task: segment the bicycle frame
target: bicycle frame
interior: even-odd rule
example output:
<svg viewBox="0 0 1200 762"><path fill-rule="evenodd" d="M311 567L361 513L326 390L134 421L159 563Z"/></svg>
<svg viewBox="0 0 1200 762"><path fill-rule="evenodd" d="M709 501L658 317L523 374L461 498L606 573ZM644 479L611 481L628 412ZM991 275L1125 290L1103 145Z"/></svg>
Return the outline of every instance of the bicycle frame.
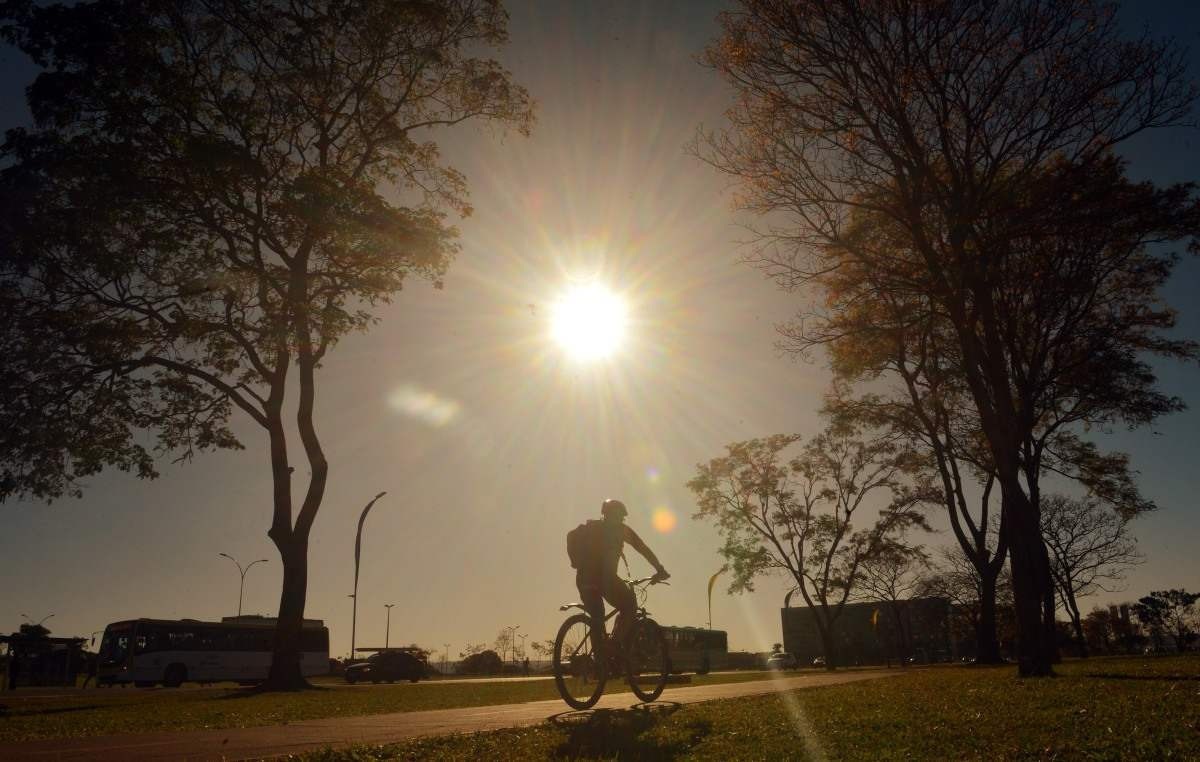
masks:
<svg viewBox="0 0 1200 762"><path fill-rule="evenodd" d="M623 580L633 589L637 602L634 616L635 620L649 618L649 613L645 606L645 600L648 594L648 587L654 583L654 577L647 577L634 580ZM589 616L593 620L595 619L582 602L577 601L559 606L559 610L564 612L573 609L579 609ZM606 623L620 612L617 608L613 608L603 616L600 629L606 636L608 633ZM657 584L669 584L662 581Z"/></svg>
<svg viewBox="0 0 1200 762"><path fill-rule="evenodd" d="M637 676L642 674L641 659L627 652L626 644L608 645L607 622L619 614L621 610L614 608L601 618L594 615L581 601L560 605L560 612L578 608L581 613L569 615L560 628L555 642L554 657L555 683L563 699L575 709L587 709L594 705L603 691L609 672L614 676L625 673L633 692L644 701L655 701L661 693L669 673L669 659L661 631L649 616L645 603L650 583L665 581L651 577L626 581L633 589L636 605L626 637L637 632L648 622L654 627L650 631L657 640L661 655L660 668L652 673L659 675L646 690ZM566 636L570 627L585 624L591 633L568 646ZM577 694L573 688L582 690Z"/></svg>

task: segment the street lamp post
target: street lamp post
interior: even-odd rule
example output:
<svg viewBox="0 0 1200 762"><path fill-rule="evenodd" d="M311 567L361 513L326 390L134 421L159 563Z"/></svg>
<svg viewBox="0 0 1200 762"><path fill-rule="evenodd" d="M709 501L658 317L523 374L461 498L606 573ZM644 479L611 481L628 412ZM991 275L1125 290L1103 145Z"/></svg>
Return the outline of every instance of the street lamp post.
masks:
<svg viewBox="0 0 1200 762"><path fill-rule="evenodd" d="M443 661L443 670L442 668L443 675L447 674L448 666L448 652L450 644L448 643L443 643L445 649Z"/></svg>
<svg viewBox="0 0 1200 762"><path fill-rule="evenodd" d="M385 608L387 611L387 621L385 633L385 651L388 650L390 639L390 611L394 604L385 604Z"/></svg>
<svg viewBox="0 0 1200 762"><path fill-rule="evenodd" d="M366 516L375 503L386 494L386 490L377 494L363 509L358 524L355 545L354 593L350 596L354 599L352 610L352 627L351 660L355 657L356 630L357 588L358 584L361 547L361 535Z"/></svg>
<svg viewBox="0 0 1200 762"><path fill-rule="evenodd" d="M222 552L218 555L225 557L234 562L238 569L240 577L238 611L237 615L240 619L242 613L242 609L244 585L244 581L247 573L255 564L268 562L268 559L259 559L252 562L244 568L241 565L233 556Z"/></svg>
<svg viewBox="0 0 1200 762"><path fill-rule="evenodd" d="M49 614L38 621L34 623L33 619L27 614L23 613L20 615L25 618L31 624L37 627L41 627L45 621L54 616L54 613Z"/></svg>
<svg viewBox="0 0 1200 762"><path fill-rule="evenodd" d="M353 662L354 656L353 639L352 641L352 645L348 659L348 664ZM354 603L356 603L356 595L352 594L348 594L347 597L354 599Z"/></svg>
<svg viewBox="0 0 1200 762"><path fill-rule="evenodd" d="M516 662L516 630L520 628L520 625L514 625L506 628L511 631L510 638L510 644L514 665Z"/></svg>

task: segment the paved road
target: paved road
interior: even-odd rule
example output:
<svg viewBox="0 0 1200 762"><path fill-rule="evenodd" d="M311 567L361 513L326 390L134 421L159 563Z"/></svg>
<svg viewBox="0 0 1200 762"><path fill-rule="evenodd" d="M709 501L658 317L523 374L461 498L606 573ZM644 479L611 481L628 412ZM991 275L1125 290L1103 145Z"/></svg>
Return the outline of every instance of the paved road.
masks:
<svg viewBox="0 0 1200 762"><path fill-rule="evenodd" d="M492 730L535 724L568 714L566 706L559 700L515 704L301 721L282 726L134 734L29 742L0 747L0 756L11 762L30 760L57 760L116 759L143 762L151 760L241 760L292 754L328 746L340 747L355 744L384 744L417 737ZM899 669L815 674L707 686L668 688L660 702L682 704L768 693L778 691L880 678L898 674ZM630 693L604 696L596 708L618 709L630 707L636 699Z"/></svg>

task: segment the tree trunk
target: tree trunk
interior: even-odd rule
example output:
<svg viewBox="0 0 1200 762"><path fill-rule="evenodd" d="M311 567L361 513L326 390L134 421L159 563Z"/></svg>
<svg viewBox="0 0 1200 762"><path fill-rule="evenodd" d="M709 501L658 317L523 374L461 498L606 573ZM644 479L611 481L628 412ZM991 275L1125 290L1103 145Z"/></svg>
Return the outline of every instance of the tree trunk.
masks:
<svg viewBox="0 0 1200 762"><path fill-rule="evenodd" d="M899 647L899 653L898 655L901 667L906 668L908 663L908 659L911 655L911 642L905 627L903 617L903 612L898 602L894 601L891 603L897 630L897 639Z"/></svg>
<svg viewBox="0 0 1200 762"><path fill-rule="evenodd" d="M1051 662L1055 664L1061 663L1061 656L1056 619L1056 614L1055 585L1052 574L1050 573L1049 556L1047 551L1047 572L1046 589L1043 595L1043 629L1046 647L1050 655Z"/></svg>
<svg viewBox="0 0 1200 762"><path fill-rule="evenodd" d="M998 569L994 572L986 568L981 572L980 589L980 614L976 624L976 663L987 664L1000 664L1002 660L997 632L996 601L996 593Z"/></svg>
<svg viewBox="0 0 1200 762"><path fill-rule="evenodd" d="M825 659L825 667L827 671L834 671L836 667L836 656L835 641L832 631L832 625L819 624L818 628L822 643Z"/></svg>
<svg viewBox="0 0 1200 762"><path fill-rule="evenodd" d="M274 637L272 661L267 680L260 688L267 690L299 690L312 687L302 674L300 662L301 656L300 638L306 602L307 578L307 542L293 536L286 538L276 538L275 542L280 552L283 568L283 583Z"/></svg>
<svg viewBox="0 0 1200 762"><path fill-rule="evenodd" d="M1073 599L1069 599L1068 611L1078 645L1078 655L1082 658L1089 658L1089 652L1086 640L1082 626L1082 618L1077 605Z"/></svg>
<svg viewBox="0 0 1200 762"><path fill-rule="evenodd" d="M1049 571L1048 555L1041 536L1037 510L1021 490L1019 482L1014 476L1010 479L1001 479L1002 501L1008 535L1014 599L1018 630L1018 671L1020 676L1028 677L1053 675L1053 651L1047 632L1045 609ZM1049 626L1053 627L1053 617Z"/></svg>

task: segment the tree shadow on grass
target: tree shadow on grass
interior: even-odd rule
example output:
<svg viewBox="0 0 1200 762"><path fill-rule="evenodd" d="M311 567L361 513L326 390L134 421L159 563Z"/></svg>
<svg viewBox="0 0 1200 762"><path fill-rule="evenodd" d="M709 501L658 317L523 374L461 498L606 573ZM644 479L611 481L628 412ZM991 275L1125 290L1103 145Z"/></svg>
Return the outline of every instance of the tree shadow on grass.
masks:
<svg viewBox="0 0 1200 762"><path fill-rule="evenodd" d="M1090 673L1085 675L1086 678L1120 680L1149 681L1166 681L1170 682L1189 681L1196 681L1200 682L1200 675L1174 675L1164 674L1142 675L1115 673Z"/></svg>
<svg viewBox="0 0 1200 762"><path fill-rule="evenodd" d="M567 738L554 752L554 758L650 759L659 760L673 759L690 750L703 738L711 732L711 722L698 720L673 728L670 734L655 734L655 730L681 707L672 701L652 704L640 704L625 710L601 710L562 713L549 718L553 724L566 730Z"/></svg>
<svg viewBox="0 0 1200 762"><path fill-rule="evenodd" d="M53 707L30 709L22 708L11 711L6 705L0 705L0 719L22 717L68 713L100 708L100 705L85 705L62 707Z"/></svg>
<svg viewBox="0 0 1200 762"><path fill-rule="evenodd" d="M219 700L232 700L245 699L265 695L294 695L302 693L310 693L331 691L336 689L328 686L317 685L309 683L307 686L290 689L266 688L261 685L247 686L229 689L226 694L218 697Z"/></svg>

